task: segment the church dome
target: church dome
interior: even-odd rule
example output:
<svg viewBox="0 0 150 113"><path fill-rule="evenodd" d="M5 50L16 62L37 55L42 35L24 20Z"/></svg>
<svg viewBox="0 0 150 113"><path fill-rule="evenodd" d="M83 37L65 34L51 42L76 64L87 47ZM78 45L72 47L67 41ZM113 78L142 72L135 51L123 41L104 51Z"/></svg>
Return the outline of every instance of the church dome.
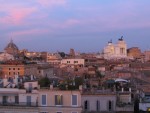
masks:
<svg viewBox="0 0 150 113"><path fill-rule="evenodd" d="M13 55L18 53L18 49L19 50L17 46L15 46L17 45L13 43L13 40L11 40L9 44L8 42L8 44L4 49L6 53L13 54Z"/></svg>
<svg viewBox="0 0 150 113"><path fill-rule="evenodd" d="M12 40L10 41L12 42L8 43L8 44L5 48L5 50L9 48L19 50L17 46L14 44Z"/></svg>

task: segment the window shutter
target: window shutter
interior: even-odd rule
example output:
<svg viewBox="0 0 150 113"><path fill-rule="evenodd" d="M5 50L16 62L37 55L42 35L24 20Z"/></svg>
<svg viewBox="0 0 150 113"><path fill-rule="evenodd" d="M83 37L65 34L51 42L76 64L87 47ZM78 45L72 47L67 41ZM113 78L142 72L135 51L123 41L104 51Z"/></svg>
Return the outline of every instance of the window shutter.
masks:
<svg viewBox="0 0 150 113"><path fill-rule="evenodd" d="M63 105L63 96L61 94L61 105Z"/></svg>
<svg viewBox="0 0 150 113"><path fill-rule="evenodd" d="M57 105L57 95L55 95L55 105Z"/></svg>

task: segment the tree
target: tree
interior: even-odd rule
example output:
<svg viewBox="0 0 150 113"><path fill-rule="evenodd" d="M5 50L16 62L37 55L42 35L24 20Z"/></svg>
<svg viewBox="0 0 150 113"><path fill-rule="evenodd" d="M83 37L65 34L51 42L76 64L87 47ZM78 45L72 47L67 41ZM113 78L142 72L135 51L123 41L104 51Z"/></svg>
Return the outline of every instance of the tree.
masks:
<svg viewBox="0 0 150 113"><path fill-rule="evenodd" d="M38 82L38 83L40 86L41 87L49 87L50 85L50 81L48 77L45 77L41 78Z"/></svg>
<svg viewBox="0 0 150 113"><path fill-rule="evenodd" d="M99 85L100 87L102 85L102 81L101 80L104 76L100 71L96 71L96 76L98 77Z"/></svg>
<svg viewBox="0 0 150 113"><path fill-rule="evenodd" d="M78 89L79 89L79 87L81 84L82 86L84 81L82 77L75 77L75 81L74 79L75 84L75 88Z"/></svg>
<svg viewBox="0 0 150 113"><path fill-rule="evenodd" d="M64 80L60 85L59 83L59 89L64 90L72 90L79 89L79 87L81 84L82 86L84 81L82 77L75 77L74 79L70 79L68 78Z"/></svg>
<svg viewBox="0 0 150 113"><path fill-rule="evenodd" d="M67 55L63 52L59 52L59 55L63 58Z"/></svg>

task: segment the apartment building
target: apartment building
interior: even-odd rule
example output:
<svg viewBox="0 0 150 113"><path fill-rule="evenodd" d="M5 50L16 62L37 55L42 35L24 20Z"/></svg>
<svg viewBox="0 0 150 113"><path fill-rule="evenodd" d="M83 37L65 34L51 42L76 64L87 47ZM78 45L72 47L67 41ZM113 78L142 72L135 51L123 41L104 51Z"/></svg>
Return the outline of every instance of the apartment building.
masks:
<svg viewBox="0 0 150 113"><path fill-rule="evenodd" d="M52 87L49 89L40 89L39 92L39 109L40 113L81 113L82 109L81 102L81 95L80 91L65 91L54 89Z"/></svg>
<svg viewBox="0 0 150 113"><path fill-rule="evenodd" d="M140 95L139 104L139 109L141 113L146 113L150 111L150 94L149 85L141 87L141 89L139 91L139 97Z"/></svg>
<svg viewBox="0 0 150 113"><path fill-rule="evenodd" d="M20 89L16 87L18 83L17 82L17 81L14 82L15 85L8 85L12 82L6 82L6 80L3 80L3 81L6 86L2 88L0 88L0 113L39 113L38 110L38 90L34 88L37 87L37 81L27 82L25 82L24 87L20 88ZM19 79L17 78L15 78L15 80ZM33 87L32 85L33 83Z"/></svg>
<svg viewBox="0 0 150 113"><path fill-rule="evenodd" d="M0 64L0 66L2 70L2 74L3 76L7 75L10 76L19 75L23 76L25 72L25 65L20 61L8 61L3 64Z"/></svg>
<svg viewBox="0 0 150 113"><path fill-rule="evenodd" d="M85 60L81 58L73 58L71 59L62 59L61 61L61 65L67 65L71 66L80 65L82 68L85 64Z"/></svg>
<svg viewBox="0 0 150 113"><path fill-rule="evenodd" d="M106 92L97 92L99 91L91 93L90 92L86 92L82 93L82 97L81 97L82 99L83 113L92 112L90 113L94 112L92 113L97 112L108 112L113 113L115 112L116 98L116 94L112 92L113 93L109 92L110 93Z"/></svg>

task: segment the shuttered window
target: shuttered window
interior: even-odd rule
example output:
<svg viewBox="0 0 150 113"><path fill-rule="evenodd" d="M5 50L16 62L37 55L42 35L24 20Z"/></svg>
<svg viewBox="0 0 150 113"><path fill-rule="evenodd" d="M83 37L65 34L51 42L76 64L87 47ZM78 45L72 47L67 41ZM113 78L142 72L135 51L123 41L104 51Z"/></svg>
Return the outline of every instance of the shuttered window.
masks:
<svg viewBox="0 0 150 113"><path fill-rule="evenodd" d="M63 99L62 95L55 95L55 105L63 105Z"/></svg>
<svg viewBox="0 0 150 113"><path fill-rule="evenodd" d="M42 105L45 106L47 104L46 99L46 95L42 95Z"/></svg>
<svg viewBox="0 0 150 113"><path fill-rule="evenodd" d="M73 106L77 106L77 95L72 95L72 104Z"/></svg>

